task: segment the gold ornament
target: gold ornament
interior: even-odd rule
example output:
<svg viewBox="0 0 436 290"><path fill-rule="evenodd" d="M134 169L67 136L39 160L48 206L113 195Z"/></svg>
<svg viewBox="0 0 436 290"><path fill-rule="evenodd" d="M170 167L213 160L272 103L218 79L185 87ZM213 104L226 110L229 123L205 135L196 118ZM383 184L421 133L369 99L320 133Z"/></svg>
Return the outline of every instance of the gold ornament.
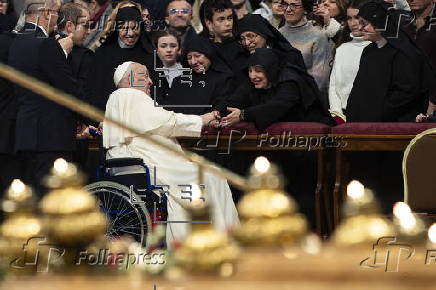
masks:
<svg viewBox="0 0 436 290"><path fill-rule="evenodd" d="M290 245L301 239L307 233L307 223L305 217L301 214L297 212L297 205L284 190L284 179L278 168L264 157L258 157L250 170L250 175L248 180L249 192L243 196L238 205L238 210L241 220L241 224L239 228L235 229L233 233L236 239L245 245L261 246Z"/></svg>
<svg viewBox="0 0 436 290"><path fill-rule="evenodd" d="M106 233L107 225L107 221L105 216L98 208L96 199L88 192L82 188L84 179L82 174L78 171L76 166L61 159L57 159L55 163L50 175L45 178L46 185L52 190L40 201L40 207L44 217L44 225L49 238L58 245L63 247L67 250L64 258L67 268L74 267L77 257L77 252L82 250L99 239Z"/></svg>
<svg viewBox="0 0 436 290"><path fill-rule="evenodd" d="M17 273L35 273L37 270L37 265L24 265L30 261L25 260L28 259L33 262L37 254L38 248L37 243L30 243L26 246L30 238L42 237L42 222L34 212L36 204L33 194L32 189L16 178L6 192L5 197L2 202L2 208L6 215L5 220L0 228L1 235L0 242L0 256L2 259L2 264ZM43 261L38 262L43 263Z"/></svg>
<svg viewBox="0 0 436 290"><path fill-rule="evenodd" d="M236 260L240 251L237 246L233 244L229 237L222 232L215 229L212 224L203 222L210 220L209 210L209 206L203 192L198 185L194 185L192 192L192 205L184 207L190 212L192 219L192 231L186 239L181 247L175 251L175 264L179 267L189 272L218 274L222 276L230 276L234 274Z"/></svg>
<svg viewBox="0 0 436 290"><path fill-rule="evenodd" d="M358 181L351 181L347 188L347 198L343 210L345 218L334 233L332 240L335 246L344 246L371 245L376 242L379 238L389 236L394 236L395 232L391 222L384 218L380 214L380 207L371 190L367 189Z"/></svg>

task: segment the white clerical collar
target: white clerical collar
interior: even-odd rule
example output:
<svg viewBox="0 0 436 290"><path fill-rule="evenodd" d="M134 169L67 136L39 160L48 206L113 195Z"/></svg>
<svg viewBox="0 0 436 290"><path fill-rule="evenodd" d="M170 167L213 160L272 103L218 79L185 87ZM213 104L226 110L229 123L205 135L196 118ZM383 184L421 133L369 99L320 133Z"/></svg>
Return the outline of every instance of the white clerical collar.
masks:
<svg viewBox="0 0 436 290"><path fill-rule="evenodd" d="M387 43L387 40L384 38L379 39L381 40L376 41L377 47L380 48L384 47Z"/></svg>
<svg viewBox="0 0 436 290"><path fill-rule="evenodd" d="M133 44L132 46L125 44L119 37L118 39L118 43L121 48L133 48L134 46Z"/></svg>
<svg viewBox="0 0 436 290"><path fill-rule="evenodd" d="M45 27L40 26L33 22L28 22L30 21L26 22L34 25L35 25L35 26L40 28L47 38L48 36L49 38L49 35L45 29L43 28Z"/></svg>

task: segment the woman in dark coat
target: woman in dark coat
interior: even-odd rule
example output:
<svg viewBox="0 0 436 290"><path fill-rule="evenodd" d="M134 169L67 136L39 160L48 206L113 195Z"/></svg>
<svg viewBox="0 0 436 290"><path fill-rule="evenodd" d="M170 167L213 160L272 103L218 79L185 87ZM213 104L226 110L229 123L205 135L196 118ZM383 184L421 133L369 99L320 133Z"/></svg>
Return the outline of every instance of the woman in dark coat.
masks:
<svg viewBox="0 0 436 290"><path fill-rule="evenodd" d="M226 102L226 108L230 113L221 120L222 125L229 126L240 121L253 122L258 129L262 130L276 122L320 122L328 124L332 124L332 120L327 111L321 104L320 93L313 78L309 77L299 70L289 66L280 68L280 59L271 49L265 48L259 48L249 57L248 64L248 72L250 80L250 84L246 85L241 85L238 89ZM221 105L221 113L225 114L225 108Z"/></svg>
<svg viewBox="0 0 436 290"><path fill-rule="evenodd" d="M127 61L133 61L144 65L148 68L154 82L155 80L154 71L153 48L148 36L144 31L141 13L137 7L124 7L119 10L116 19L116 30L112 31L101 46L96 50L89 74L90 76L87 84L87 88L90 94L91 103L102 110L105 110L107 100L110 94L116 90L113 80L113 75L117 66Z"/></svg>
<svg viewBox="0 0 436 290"><path fill-rule="evenodd" d="M183 60L183 66L193 69L191 75L184 74L175 78L167 96L161 102L165 109L174 111L179 113L200 115L215 110L218 104L222 102L229 95L232 79L232 74L230 69L216 56L214 51L209 42L198 36L193 36L186 40L183 49L184 53Z"/></svg>
<svg viewBox="0 0 436 290"><path fill-rule="evenodd" d="M17 17L15 12L13 0L3 0L0 4L0 33L9 32L11 32L15 26L17 22Z"/></svg>
<svg viewBox="0 0 436 290"><path fill-rule="evenodd" d="M391 8L391 5L383 1L374 1L366 2L359 10L359 15L363 20L363 27L364 39L372 41L363 51L360 62L360 66L347 105L347 121L352 122L414 122L417 115L426 111L429 96L435 84L435 76L430 64L424 55L398 24L402 14Z"/></svg>
<svg viewBox="0 0 436 290"><path fill-rule="evenodd" d="M255 49L260 48L272 48L279 56L287 60L287 64L298 66L303 70L306 71L306 67L301 53L298 49L294 48L284 36L264 18L257 14L248 14L238 22L238 34L240 42L249 53L254 53Z"/></svg>

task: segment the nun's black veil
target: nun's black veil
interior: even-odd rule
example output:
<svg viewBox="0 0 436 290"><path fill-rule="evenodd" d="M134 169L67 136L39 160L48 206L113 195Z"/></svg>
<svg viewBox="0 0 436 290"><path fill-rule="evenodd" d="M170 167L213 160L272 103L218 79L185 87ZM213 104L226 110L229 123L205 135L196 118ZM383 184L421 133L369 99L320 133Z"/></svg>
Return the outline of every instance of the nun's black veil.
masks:
<svg viewBox="0 0 436 290"><path fill-rule="evenodd" d="M140 27L141 31L141 35L139 41L143 48L147 53L152 54L154 50L151 39L146 31L145 31L141 13L137 7L133 6L125 7L118 10L116 18L116 23L115 29L112 30L107 37L104 42L104 44L110 44L117 41L118 37L118 29L122 26L124 22L129 21L137 21Z"/></svg>
<svg viewBox="0 0 436 290"><path fill-rule="evenodd" d="M194 51L201 53L208 57L211 62L211 66L210 69L220 72L232 74L231 70L224 62L221 58L217 57L216 53L210 42L205 40L204 38L196 35L191 35L185 40L183 47L183 66L188 67L187 59L187 53Z"/></svg>
<svg viewBox="0 0 436 290"><path fill-rule="evenodd" d="M371 23L381 34L389 44L400 51L412 60L411 62L416 65L417 71L420 75L422 80L421 85L421 91L426 94L436 94L436 76L435 71L432 67L428 58L416 45L414 40L404 31L401 24L402 16L401 10L396 10L389 4L381 0L373 0L362 5L359 9L359 16Z"/></svg>
<svg viewBox="0 0 436 290"><path fill-rule="evenodd" d="M318 101L327 116L327 109L323 103L321 94L314 79L309 75L300 71L298 67L290 66L280 67L280 57L269 48L259 48L252 54L250 56L247 62L247 66L260 66L264 68L268 79L272 86L275 86L280 83L288 81L294 81L298 86L303 106L306 110Z"/></svg>
<svg viewBox="0 0 436 290"><path fill-rule="evenodd" d="M291 64L301 67L306 72L306 67L301 53L298 49L294 48L284 36L273 26L264 18L260 15L256 14L248 14L238 21L238 29L239 35L243 33L248 31L257 33L263 37L267 40L267 45L272 48L277 52L288 59Z"/></svg>
<svg viewBox="0 0 436 290"><path fill-rule="evenodd" d="M137 43L132 48L121 48L118 42L118 32L115 28L106 40L95 52L86 85L88 89L92 104L97 107L104 110L108 98L111 93L116 90L113 80L114 69L119 65L127 61L133 61L145 65L148 69L153 82L157 83L158 79L157 74L152 68L154 67L153 58L153 49L150 42L146 42L144 37L148 36L143 32ZM142 26L142 20L140 11L135 7L125 7L118 10L116 20L117 28L126 21L138 21ZM150 47L146 47L149 43Z"/></svg>

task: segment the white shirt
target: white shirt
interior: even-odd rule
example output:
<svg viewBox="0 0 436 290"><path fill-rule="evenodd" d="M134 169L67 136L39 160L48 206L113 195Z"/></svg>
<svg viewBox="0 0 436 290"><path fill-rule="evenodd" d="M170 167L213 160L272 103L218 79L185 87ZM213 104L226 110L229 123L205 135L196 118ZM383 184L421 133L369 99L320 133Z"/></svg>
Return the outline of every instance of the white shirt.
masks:
<svg viewBox="0 0 436 290"><path fill-rule="evenodd" d="M181 64L177 62L173 66L169 67L164 66L164 73L167 80L170 88L171 88L173 80L177 77L183 74L182 68L183 70L183 68Z"/></svg>
<svg viewBox="0 0 436 290"><path fill-rule="evenodd" d="M364 48L372 42L368 41L364 41L361 37L353 37L351 34L352 41L340 45L337 49L332 71L330 78L329 95L330 110L335 111L339 113L343 113L343 109L346 109L348 98L353 87L354 80L359 69L360 59Z"/></svg>

